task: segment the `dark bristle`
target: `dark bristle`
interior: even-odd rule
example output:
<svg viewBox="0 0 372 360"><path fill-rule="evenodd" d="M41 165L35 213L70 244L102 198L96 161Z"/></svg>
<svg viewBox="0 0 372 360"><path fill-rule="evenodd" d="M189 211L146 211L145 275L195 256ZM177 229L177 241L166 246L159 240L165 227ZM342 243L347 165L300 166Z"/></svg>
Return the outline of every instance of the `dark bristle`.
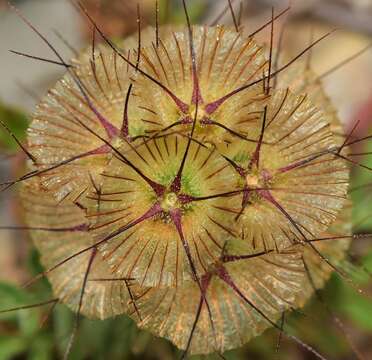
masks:
<svg viewBox="0 0 372 360"><path fill-rule="evenodd" d="M288 12L291 8L289 5L288 7L283 10L274 17L274 19L272 19L264 24L260 27L251 33L250 32L249 37L253 37L263 30L273 22L271 21L275 21L276 20Z"/></svg>
<svg viewBox="0 0 372 360"><path fill-rule="evenodd" d="M134 281L136 280L135 278L127 277L121 277L119 278L99 278L89 279L90 282L127 282L129 284L130 281Z"/></svg>
<svg viewBox="0 0 372 360"><path fill-rule="evenodd" d="M259 168L259 164L261 148L263 141L266 127L267 113L267 104L264 108L263 118L262 123L260 134L255 151L253 155L251 160L249 160L248 169L251 169L254 164L257 168Z"/></svg>
<svg viewBox="0 0 372 360"><path fill-rule="evenodd" d="M233 22L236 32L239 32L239 27L238 22L236 18L234 10L232 4L232 0L228 0L228 4L230 11Z"/></svg>
<svg viewBox="0 0 372 360"><path fill-rule="evenodd" d="M245 177L246 175L246 170L242 167L237 164L232 160L229 158L225 156L222 156L226 159L225 160L229 162L229 163L233 168L241 177Z"/></svg>
<svg viewBox="0 0 372 360"><path fill-rule="evenodd" d="M199 197L191 197L189 201L203 201L212 199L220 197L228 197L237 195L243 192L245 190L237 190L233 191L222 193L205 196Z"/></svg>
<svg viewBox="0 0 372 360"><path fill-rule="evenodd" d="M288 23L288 17L287 17L281 27L280 31L277 45L275 58L273 64L273 71L275 72L278 70L279 66L280 58L282 50L286 26ZM273 88L276 89L279 75L277 75L274 79L273 84Z"/></svg>
<svg viewBox="0 0 372 360"><path fill-rule="evenodd" d="M15 80L15 82L20 89L31 98L34 102L39 103L40 99L39 95L30 87L32 86L27 85L21 81L19 80Z"/></svg>
<svg viewBox="0 0 372 360"><path fill-rule="evenodd" d="M10 8L14 11L25 24L32 29L34 33L38 35L43 41L51 50L65 67L68 68L68 66L63 59L59 53L55 48L47 39L44 35L42 35L40 31L36 29L36 27L19 11L16 7L11 4L9 4Z"/></svg>
<svg viewBox="0 0 372 360"><path fill-rule="evenodd" d="M198 111L198 107L199 103L198 100L196 103L194 119L193 120L192 128L190 134L182 160L178 171L176 176L171 185L171 189L173 192L177 192L180 190L181 186L181 182L183 170L186 162L190 147L191 143L191 139L193 136L196 125Z"/></svg>
<svg viewBox="0 0 372 360"><path fill-rule="evenodd" d="M273 60L272 59L273 55L273 51L274 33L274 7L272 7L271 11L272 16L271 21L270 42L269 55L269 64L267 81L267 85L265 90L266 95L269 95L271 87L270 86L271 76L272 68L272 64Z"/></svg>
<svg viewBox="0 0 372 360"><path fill-rule="evenodd" d="M314 253L318 255L318 257L322 260L338 274L343 279L359 293L364 293L362 290L357 287L352 279L347 275L345 271L336 266L323 254L314 246L312 242L307 242Z"/></svg>
<svg viewBox="0 0 372 360"><path fill-rule="evenodd" d="M136 68L136 65L127 58L122 53L113 42L108 39L108 38L98 26L92 18L88 12L82 4L78 0L77 5L73 0L72 2L76 8L79 10L84 14L85 14L88 19L96 29L105 42L106 42L115 53L130 66L135 69L147 78L157 85L167 93L175 103L180 110L184 113L187 113L189 106L181 100L169 89L164 85L153 77L145 72L140 68Z"/></svg>
<svg viewBox="0 0 372 360"><path fill-rule="evenodd" d="M199 277L198 277L194 263L191 253L189 245L187 241L184 236L182 224L182 215L179 209L175 209L170 211L170 215L173 223L177 230L180 239L190 266L192 273L194 279L193 280L198 283L199 287L201 286Z"/></svg>
<svg viewBox="0 0 372 360"><path fill-rule="evenodd" d="M311 68L312 61L313 55L313 48L311 48L308 53L306 60L305 67L306 70L310 70ZM309 39L309 44L313 43L314 39L314 29L313 25L310 26Z"/></svg>
<svg viewBox="0 0 372 360"><path fill-rule="evenodd" d="M88 277L92 267L93 262L97 254L97 249L95 246L93 249L92 247L92 252L88 262L87 268L85 272L81 289L80 294L78 308L77 312L75 316L75 319L72 332L70 336L68 344L65 351L63 359L67 360L71 351L79 326L81 317L81 311L87 283Z"/></svg>
<svg viewBox="0 0 372 360"><path fill-rule="evenodd" d="M252 87L253 86L258 84L268 78L267 76L262 78L254 81L246 85L244 85L234 90L222 97L206 105L205 109L208 114L212 114L226 101L233 96L240 92ZM276 76L285 70L299 59L313 47L330 35L335 31L331 31L319 38L310 45L303 50L291 60L280 68L271 74L271 78Z"/></svg>
<svg viewBox="0 0 372 360"><path fill-rule="evenodd" d="M29 58L35 60L44 62L61 66L69 68L73 66L72 65L62 62L44 58L32 55L14 50L8 50L12 53L21 56Z"/></svg>
<svg viewBox="0 0 372 360"><path fill-rule="evenodd" d="M91 46L92 56L91 56L93 64L94 72L96 71L96 58L95 53L96 53L95 49L96 39L96 30L93 26L92 33L92 44Z"/></svg>
<svg viewBox="0 0 372 360"><path fill-rule="evenodd" d="M231 2L231 7L235 1L236 0L228 0L228 2L221 12L219 13L213 21L211 21L210 26L216 26L226 14L229 10L230 8L230 4Z"/></svg>
<svg viewBox="0 0 372 360"><path fill-rule="evenodd" d="M53 29L54 34L59 38L62 42L71 52L76 58L80 55L79 54L78 50L73 47L69 42L69 41L65 39L63 35L56 29Z"/></svg>
<svg viewBox="0 0 372 360"><path fill-rule="evenodd" d="M317 78L315 81L323 79L328 76L332 74L338 70L342 68L349 63L362 55L372 48L372 42L365 47L356 53L347 58L331 68L319 76Z"/></svg>
<svg viewBox="0 0 372 360"><path fill-rule="evenodd" d="M155 7L155 26L156 48L160 47L159 46L159 4L158 0L156 0Z"/></svg>
<svg viewBox="0 0 372 360"><path fill-rule="evenodd" d="M128 110L129 100L131 93L131 89L132 91L133 84L131 83L128 88L128 89L125 100L123 115L123 120L121 130L121 136L127 139L129 139L129 127Z"/></svg>
<svg viewBox="0 0 372 360"><path fill-rule="evenodd" d="M140 5L141 4L137 3L137 31L138 37L137 58L135 68L135 69L137 72L140 64L141 56L141 16Z"/></svg>
<svg viewBox="0 0 372 360"><path fill-rule="evenodd" d="M0 230L21 231L32 231L53 232L83 232L88 231L88 225L84 223L73 227L59 228L36 227L24 226L0 226Z"/></svg>
<svg viewBox="0 0 372 360"><path fill-rule="evenodd" d="M318 153L309 155L309 157L291 164L285 166L276 170L276 173L283 173L296 169L298 169L306 165L307 165L317 159L326 155L332 154L336 151L338 151L339 150L332 149L328 149Z"/></svg>
<svg viewBox="0 0 372 360"><path fill-rule="evenodd" d="M56 303L58 303L59 299L57 298L56 298L42 302L34 304L21 306L16 307L3 310L0 310L0 314L1 314L18 311L21 310L30 309L40 307L51 304Z"/></svg>
<svg viewBox="0 0 372 360"><path fill-rule="evenodd" d="M343 143L339 148L337 152L339 154L340 154L342 150L346 145L353 135L353 134L358 126L359 126L360 122L360 120L358 120L354 125L349 133L346 137Z"/></svg>
<svg viewBox="0 0 372 360"><path fill-rule="evenodd" d="M285 336L290 339L294 341L302 347L310 352L318 358L322 360L327 360L313 348L302 341L295 336L288 333L282 329L274 322L262 311L249 299L246 297L236 285L228 272L222 267L220 267L217 276L227 285L246 303L260 315L264 319L273 327L283 334Z"/></svg>
<svg viewBox="0 0 372 360"><path fill-rule="evenodd" d="M251 191L246 184L245 186L244 184L243 194L241 204L241 208L235 218L235 221L238 221L243 214L248 204Z"/></svg>
<svg viewBox="0 0 372 360"><path fill-rule="evenodd" d="M259 141L257 140L252 138L248 138L248 137L230 128L223 124L217 122L213 120L208 118L208 119L201 120L201 123L207 125L211 125L219 127L230 133L235 136L245 141L252 143L256 143Z"/></svg>
<svg viewBox="0 0 372 360"><path fill-rule="evenodd" d="M35 164L37 163L37 161L36 159L26 148L17 137L11 130L7 125L8 124L4 123L0 118L0 124L5 130L14 140L19 147L30 160Z"/></svg>
<svg viewBox="0 0 372 360"><path fill-rule="evenodd" d="M333 312L327 304L321 293L317 288L314 281L313 277L307 264L304 258L302 256L302 260L307 277L312 288L317 298L320 303L324 308L335 324L344 336L344 337L349 344L355 356L359 360L366 360L357 348L352 340L350 335L345 326L338 316Z"/></svg>
<svg viewBox="0 0 372 360"><path fill-rule="evenodd" d="M267 250L269 251L264 251L257 253L245 255L222 255L221 259L223 263L225 263L243 260L260 257L268 254L273 252L275 250Z"/></svg>
<svg viewBox="0 0 372 360"><path fill-rule="evenodd" d="M243 13L244 9L243 0L240 0L239 5L239 10L237 24L238 22L238 28L240 29L241 26Z"/></svg>
<svg viewBox="0 0 372 360"><path fill-rule="evenodd" d="M142 321L142 318L139 309L137 305L136 300L131 289L129 282L126 278L124 281L130 298L133 305L135 311L140 321Z"/></svg>
<svg viewBox="0 0 372 360"><path fill-rule="evenodd" d="M292 225L299 233L302 237L301 241L303 242L307 242L307 237L301 229L300 226L290 215L283 207L273 196L270 191L264 191L259 193L263 196L263 198L276 207L280 212Z"/></svg>
<svg viewBox="0 0 372 360"><path fill-rule="evenodd" d="M41 329L47 324L50 319L52 314L59 302L59 300L55 300L57 301L53 302L48 310L41 320L40 323L39 328Z"/></svg>
<svg viewBox="0 0 372 360"><path fill-rule="evenodd" d="M281 317L280 324L280 328L276 345L275 349L275 353L277 354L279 353L282 342L283 332L285 321L285 312L283 312Z"/></svg>
<svg viewBox="0 0 372 360"><path fill-rule="evenodd" d="M195 282L196 282L201 292L201 297L203 301L206 305L215 341L216 339L215 330L211 311L210 306L207 300L206 293L206 288L208 284L203 283L202 279L200 279L198 275L191 255L190 248L188 242L184 236L182 224L182 215L181 210L175 209L170 211L170 215L173 223L176 228L184 250ZM192 338L192 334L189 339L190 345ZM196 327L196 321L195 324Z"/></svg>
<svg viewBox="0 0 372 360"><path fill-rule="evenodd" d="M101 189L96 183L93 177L93 176L89 170L88 174L90 182L93 187L96 194L97 194L98 198L100 198L101 194Z"/></svg>
<svg viewBox="0 0 372 360"><path fill-rule="evenodd" d="M193 37L193 33L189 15L188 12L186 4L186 0L183 0L183 7L186 19L187 26L188 30L189 44L190 54L192 66L193 84L192 103L198 104L199 103L203 103L203 101L200 89L198 76L197 72L197 68L195 51Z"/></svg>
<svg viewBox="0 0 372 360"><path fill-rule="evenodd" d="M206 292L210 282L211 277L212 276L208 275L201 280L202 284L201 283L201 288L204 293L200 295L200 299L199 302L194 321L193 322L188 340L186 346L186 347L182 354L181 359L185 359L186 358L191 345L195 330L199 320L204 302L204 298L206 298Z"/></svg>
<svg viewBox="0 0 372 360"><path fill-rule="evenodd" d="M344 155L338 153L334 153L335 156L340 158L356 166L369 171L372 171L372 167L365 165L354 160L347 158L349 157L343 156ZM343 146L348 146L346 145L345 145Z"/></svg>
<svg viewBox="0 0 372 360"><path fill-rule="evenodd" d="M345 144L345 146L350 146L354 145L358 143L360 143L367 140L372 139L372 135L370 135L357 139L353 140Z"/></svg>

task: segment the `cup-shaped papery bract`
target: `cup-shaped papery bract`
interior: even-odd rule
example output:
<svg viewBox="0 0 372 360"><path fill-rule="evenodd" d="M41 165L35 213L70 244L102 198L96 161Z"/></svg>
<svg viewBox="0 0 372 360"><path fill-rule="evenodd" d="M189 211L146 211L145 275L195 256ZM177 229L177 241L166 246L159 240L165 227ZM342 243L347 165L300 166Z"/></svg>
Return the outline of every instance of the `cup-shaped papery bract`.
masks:
<svg viewBox="0 0 372 360"><path fill-rule="evenodd" d="M58 203L52 194L41 187L36 179L23 185L20 194L25 216L25 223L34 229L29 232L33 241L41 256L41 262L46 270L53 267L77 253L93 245L93 239L88 230L89 223L84 211L72 203ZM108 265L102 258L99 253L92 257L94 249L91 248L46 274L51 284L54 296L74 311L78 310L85 277L90 261L91 265L82 299L81 313L90 318L96 318L103 319L123 313L131 308L128 302L130 298L124 281L92 281L96 280L113 278Z"/></svg>

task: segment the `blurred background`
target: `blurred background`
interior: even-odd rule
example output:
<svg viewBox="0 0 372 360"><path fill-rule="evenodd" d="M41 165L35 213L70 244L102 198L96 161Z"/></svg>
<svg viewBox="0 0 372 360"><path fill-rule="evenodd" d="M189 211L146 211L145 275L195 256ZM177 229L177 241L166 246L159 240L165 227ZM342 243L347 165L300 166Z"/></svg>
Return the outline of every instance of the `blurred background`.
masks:
<svg viewBox="0 0 372 360"><path fill-rule="evenodd" d="M275 38L277 42L283 25L283 48L290 54L296 54L309 44L311 38L316 38L333 29L338 30L312 50L312 65L318 74L324 74L338 64L369 46L372 40L372 0L291 0L291 11L275 23ZM21 140L25 140L25 132L33 110L39 100L64 72L61 67L11 54L10 49L46 58L53 58L48 48L9 8L6 1L0 0L0 117ZM332 359L372 359L372 302L355 291L335 275L322 293L323 303L315 299L300 313L289 316L285 322L291 331ZM73 323L73 314L59 304L55 309L32 309L0 316L0 360L15 359L32 359L39 360L61 358ZM70 359L176 359L180 354L167 341L153 338L150 334L138 331L133 323L124 316L110 321L83 321ZM352 128L356 121L360 121L354 136L361 137L371 134L372 122L372 50L368 49L337 70L324 77L324 85L338 111L346 130ZM19 285L41 270L36 252L32 248L26 233L10 231L0 231L0 309L36 302L51 296L47 282L39 282L30 292L20 289ZM44 33L66 60L90 41L92 32L87 23L67 0L12 0L14 4ZM155 0L82 0L105 33L114 38L120 38L136 31L137 3L140 3L142 27L155 24ZM312 355L283 338L278 355L276 350L278 339L275 331L269 331L243 348L225 354L227 359L313 359ZM232 2L237 16L249 34L270 19L272 5L278 13L289 5L287 0L237 0ZM217 19L220 24L232 25L232 19L229 11L220 16L228 4L225 0L188 0L189 10L194 23L211 24ZM0 128L0 183L24 173L24 158L8 135ZM363 238L354 242L350 253L355 265L355 280L367 293L372 294L371 287L372 258L371 239ZM372 204L371 187L354 194L355 209L353 221L355 233L372 233ZM15 191L0 192L0 225L18 225L23 221ZM159 0L161 23L184 23L184 14L179 0ZM358 170L353 173L353 186L372 182L372 172ZM257 34L260 40L268 42L270 27ZM372 152L372 142L365 142L360 151ZM356 159L372 167L371 156Z"/></svg>

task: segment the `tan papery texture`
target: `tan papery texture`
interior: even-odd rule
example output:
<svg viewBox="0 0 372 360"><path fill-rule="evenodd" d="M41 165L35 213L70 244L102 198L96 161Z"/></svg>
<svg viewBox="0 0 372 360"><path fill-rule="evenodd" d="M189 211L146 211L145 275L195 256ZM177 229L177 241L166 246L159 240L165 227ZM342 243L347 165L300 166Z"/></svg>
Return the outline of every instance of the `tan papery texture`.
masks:
<svg viewBox="0 0 372 360"><path fill-rule="evenodd" d="M121 314L130 315L139 326L171 341L179 348L186 349L189 341L191 355L221 352L241 346L278 322L283 312L303 307L314 292L313 281L316 288L322 288L333 271L331 265L342 266L350 240L318 240L324 238L350 235L350 203L348 199L349 167L345 160L335 155L344 140L342 126L319 81L304 61L296 63L269 83L261 80L268 70L267 48L228 27L192 26L195 68L190 55L190 43L187 27L160 27L159 47L154 44L154 28L143 29L139 58L135 34L122 42L122 55L132 62L132 67L105 44L85 50L72 64L71 70L46 95L37 108L28 131L28 148L37 160L30 168L41 172L38 177L23 184L21 192L26 221L30 227L50 229L30 231L46 270L71 257L66 263L47 274L55 296L76 312L82 295L81 313L89 317L102 319ZM179 189L173 185L178 176L180 181ZM128 134L124 130L124 121L128 121ZM235 90L253 83L241 92Z"/></svg>

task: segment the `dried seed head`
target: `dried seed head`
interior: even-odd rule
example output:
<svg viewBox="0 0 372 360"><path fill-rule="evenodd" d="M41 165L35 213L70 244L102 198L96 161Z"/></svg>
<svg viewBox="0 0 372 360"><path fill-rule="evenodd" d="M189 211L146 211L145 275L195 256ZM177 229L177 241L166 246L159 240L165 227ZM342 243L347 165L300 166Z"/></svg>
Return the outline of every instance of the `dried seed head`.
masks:
<svg viewBox="0 0 372 360"><path fill-rule="evenodd" d="M303 96L296 96L287 89L273 92L266 109L266 124L264 138L265 143L261 147L258 167L255 161L256 157L256 145L243 143L239 140L229 145L224 152L234 163L235 168L241 173L241 182L244 189L242 205L245 209L240 218L245 239L259 249L284 248L293 241L293 236L299 241L306 241L306 236L315 237L328 228L335 220L339 211L345 206L349 179L349 169L345 161L334 156L337 146L329 123L327 123L323 112ZM250 123L250 128L257 133L260 123Z"/></svg>
<svg viewBox="0 0 372 360"><path fill-rule="evenodd" d="M47 274L60 301L89 316L102 318L122 313L130 313L139 325L193 353L221 352L241 345L275 324L284 311L303 306L313 292L306 271L313 273L315 286L320 288L342 259L349 242L315 241L350 232L347 195L349 168L340 147L344 138L333 109L310 70L302 71L297 67L277 79L274 90L270 86L269 64L262 46L227 27L196 27L189 28L161 28L158 46L150 42L151 29L143 31L142 48L129 49L134 39L128 39L126 48L121 54L104 46L85 52L39 106L28 133L30 151L35 158L41 180L26 184L22 192L29 225L38 227L66 229L41 238L37 229L31 232L46 268L66 261L66 266L59 266ZM112 282L90 282L94 278L112 278ZM126 282L114 280L134 278L129 290Z"/></svg>
<svg viewBox="0 0 372 360"><path fill-rule="evenodd" d="M189 139L179 135L169 135L159 138L150 140L132 150L119 149L131 163L136 164L140 172L159 184L160 190L158 194L138 173L120 159L114 157L103 174L102 192L100 196L100 206L97 212L97 196L88 196L94 200L86 204L91 213L93 235L97 242L119 230L118 235L103 244L100 249L117 276L135 277L142 286L182 286L183 281L192 279L192 275L187 257L182 248L178 232L172 221L171 212L177 209L182 213L182 224L184 236L190 243L190 250L198 274L203 272L209 264L219 258L224 244L235 232L231 226L239 203L236 197L229 199L219 197L205 201L190 201L212 194L221 194L237 190L237 177L226 160L216 151L212 151L195 142L191 143L189 151L190 160L186 163L181 179L181 187L179 191L172 191L171 186L179 168ZM132 229L120 232L122 228L138 219L158 203L160 211L152 218Z"/></svg>

